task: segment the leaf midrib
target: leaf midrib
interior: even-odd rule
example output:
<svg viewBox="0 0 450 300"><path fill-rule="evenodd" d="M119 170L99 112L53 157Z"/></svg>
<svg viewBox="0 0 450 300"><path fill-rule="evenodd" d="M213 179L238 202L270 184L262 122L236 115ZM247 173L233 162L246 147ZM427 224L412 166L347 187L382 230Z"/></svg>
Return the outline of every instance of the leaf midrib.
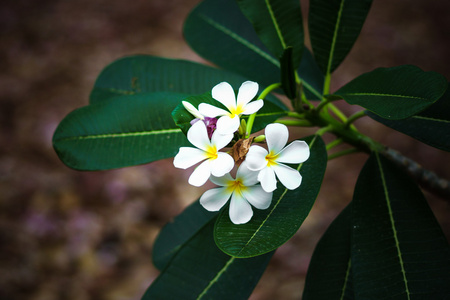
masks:
<svg viewBox="0 0 450 300"><path fill-rule="evenodd" d="M396 247L402 274L405 286L405 290L408 300L410 299L410 295L407 278L401 251L400 249L400 245L397 234L397 230L395 225L395 221L393 216L393 212L391 206L391 202L387 185L385 178L384 173L379 156L379 155L376 151L375 153L382 183L384 194L389 215L389 219L391 224L393 235L395 242L395 247Z"/></svg>
<svg viewBox="0 0 450 300"><path fill-rule="evenodd" d="M282 47L284 49L286 49L286 44L284 40L283 36L279 27L278 23L271 6L270 4L270 0L265 0L266 5L272 21L273 23Z"/></svg>
<svg viewBox="0 0 450 300"><path fill-rule="evenodd" d="M276 208L284 197L288 190L286 187L285 189L281 195L276 202L276 203L265 219L263 221L258 228L257 228L252 236L247 242L241 249L236 256L239 256L242 252L250 243L261 229L265 223L270 217L275 210ZM316 134L315 136L312 140L309 146L310 150L312 148L314 143L315 143L317 136ZM303 165L303 163L302 163L295 169L298 171L300 170Z"/></svg>
<svg viewBox="0 0 450 300"><path fill-rule="evenodd" d="M181 133L181 129L177 128L173 128L175 129L169 129L150 131L135 132L121 133L98 134L91 135L77 136L61 138L56 139L55 141L65 141L76 140L95 139L118 138L124 137L139 136L144 136L155 135L166 134Z"/></svg>

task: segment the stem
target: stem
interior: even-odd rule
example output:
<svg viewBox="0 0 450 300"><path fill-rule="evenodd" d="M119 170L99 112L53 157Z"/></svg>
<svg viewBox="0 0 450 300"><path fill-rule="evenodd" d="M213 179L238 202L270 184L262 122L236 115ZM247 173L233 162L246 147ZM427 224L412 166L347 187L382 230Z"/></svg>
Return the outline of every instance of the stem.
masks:
<svg viewBox="0 0 450 300"><path fill-rule="evenodd" d="M337 146L343 143L343 140L340 138L338 138L326 145L326 150L328 151Z"/></svg>
<svg viewBox="0 0 450 300"><path fill-rule="evenodd" d="M347 118L334 104L330 103L329 102L329 107L334 114L340 119L344 122L347 122Z"/></svg>
<svg viewBox="0 0 450 300"><path fill-rule="evenodd" d="M323 95L329 94L331 78L331 75L328 71L324 79Z"/></svg>
<svg viewBox="0 0 450 300"><path fill-rule="evenodd" d="M281 87L281 83L276 83L269 85L267 88L262 91L258 98L259 99L264 99L269 93L278 88ZM250 136L255 118L257 113L253 113L255 114L251 114L248 119L247 124L245 137L247 138Z"/></svg>
<svg viewBox="0 0 450 300"><path fill-rule="evenodd" d="M440 196L444 200L450 203L450 182L445 179L441 178L433 172L425 169L417 163L411 159L404 156L400 153L390 148L387 148L383 151L379 153L390 160L398 166L407 171L408 174L421 186L436 195Z"/></svg>
<svg viewBox="0 0 450 300"><path fill-rule="evenodd" d="M312 127L313 125L310 121L306 120L279 120L281 119L277 120L276 119L275 123L283 124L289 126L307 127Z"/></svg>
<svg viewBox="0 0 450 300"><path fill-rule="evenodd" d="M366 115L364 111L360 111L356 112L356 113L352 115L347 119L346 126L349 126L354 122L360 118L365 117L363 116L367 116Z"/></svg>
<svg viewBox="0 0 450 300"><path fill-rule="evenodd" d="M328 161L329 161L336 158L350 154L360 152L360 150L356 148L351 148L349 149L343 150L339 152L334 153L328 156Z"/></svg>

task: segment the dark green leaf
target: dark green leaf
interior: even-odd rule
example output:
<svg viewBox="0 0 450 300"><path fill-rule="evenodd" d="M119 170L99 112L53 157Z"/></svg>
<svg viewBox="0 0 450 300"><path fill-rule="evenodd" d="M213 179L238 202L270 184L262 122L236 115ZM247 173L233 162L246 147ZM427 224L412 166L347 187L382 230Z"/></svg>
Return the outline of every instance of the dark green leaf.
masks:
<svg viewBox="0 0 450 300"><path fill-rule="evenodd" d="M295 70L292 59L293 47L287 47L281 56L280 60L281 70L281 81L283 89L287 97L292 100L297 97L297 86L295 76Z"/></svg>
<svg viewBox="0 0 450 300"><path fill-rule="evenodd" d="M420 141L429 145L445 151L450 151L450 89L447 89L447 92L441 98L419 114L403 120L388 120L380 117L370 112L366 112L371 118L389 127L415 138Z"/></svg>
<svg viewBox="0 0 450 300"><path fill-rule="evenodd" d="M416 66L408 65L404 65L390 68L379 68L359 76L334 93L333 97L337 96L342 98L350 104L354 104L359 105L380 116L386 119L403 119L414 115L423 110L437 100L443 95L447 88L448 83L444 76L434 72L425 72Z"/></svg>
<svg viewBox="0 0 450 300"><path fill-rule="evenodd" d="M142 164L157 160L174 156L180 147L188 144L187 139L171 118L171 112L174 108L187 95L172 93L152 93L121 96L113 98L108 101L101 101L78 109L72 112L63 119L56 130L53 137L53 145L60 159L69 167L80 170L104 170Z"/></svg>
<svg viewBox="0 0 450 300"><path fill-rule="evenodd" d="M445 299L450 293L450 251L448 243L426 201L416 184L402 171L386 159L374 152L369 159L361 172L356 184L352 207L352 259L353 283L356 299L386 299L395 297L397 299Z"/></svg>
<svg viewBox="0 0 450 300"><path fill-rule="evenodd" d="M287 115L287 108L279 100L274 97L269 95L264 101L264 105L258 112L254 122L253 131L254 132L258 131L264 128L267 124L271 123L277 119ZM191 125L189 122L196 118L188 112L181 103L172 111L172 116L175 122L182 130L186 134ZM211 93L204 93L206 94L191 96L183 100L192 104L197 109L200 103L206 103L228 110L219 102L211 97ZM241 119L248 119L248 116L241 116Z"/></svg>
<svg viewBox="0 0 450 300"><path fill-rule="evenodd" d="M306 300L311 299L315 300L344 299L354 299L352 285L351 262L351 205L350 203L332 223L327 230L318 243L311 259L306 278L302 300Z"/></svg>
<svg viewBox="0 0 450 300"><path fill-rule="evenodd" d="M226 81L233 85L238 85L246 80L244 77L230 72L188 61L162 58L148 55L136 55L122 58L108 65L101 73L97 79L90 96L91 103L108 99L112 97L126 95L131 95L154 92L174 92L188 94L200 94L211 90L213 86L223 81Z"/></svg>
<svg viewBox="0 0 450 300"><path fill-rule="evenodd" d="M293 48L293 61L295 70L299 66L304 45L303 42L304 37L300 2L295 0L237 0L238 5L243 13L252 24L259 37L266 47L277 57L280 57L288 46Z"/></svg>
<svg viewBox="0 0 450 300"><path fill-rule="evenodd" d="M203 208L198 201L196 201L188 207L171 222L165 225L161 230L155 241L152 252L153 264L160 270L164 269L172 258L183 246L186 243L209 222L217 215L217 212L210 212Z"/></svg>
<svg viewBox="0 0 450 300"><path fill-rule="evenodd" d="M311 209L319 192L326 166L327 160L327 153L323 142L320 136L312 136L304 139L310 145L311 156L305 163L295 166L301 173L303 177L303 181L300 187L294 190L288 190L281 186L274 191L272 203L268 209L264 210L254 209L254 214L249 223L238 225L234 224L230 221L228 211L223 209L216 223L215 230L215 239L217 244L221 250L230 255L237 257L250 257L260 255L272 251L280 246L292 237L301 225Z"/></svg>
<svg viewBox="0 0 450 300"><path fill-rule="evenodd" d="M225 69L238 73L249 79L257 82L264 87L280 81L280 65L278 59L272 56L267 49L261 42L253 29L251 24L242 13L235 1L223 0L204 0L189 15L184 25L184 36L193 50L206 59ZM304 67L300 66L300 79L304 80L305 93L312 99L321 99L321 91L317 90L317 86L322 87L323 78L313 67L315 63L309 55L305 57L308 62L302 63ZM304 66L310 66L311 72Z"/></svg>
<svg viewBox="0 0 450 300"><path fill-rule="evenodd" d="M311 53L306 47L303 52L301 63L298 72L299 76L302 81L302 89L305 94L307 99L312 100L322 100L323 87L324 83L324 76L321 70L320 70Z"/></svg>
<svg viewBox="0 0 450 300"><path fill-rule="evenodd" d="M312 48L317 62L324 74L330 74L335 70L348 54L356 40L361 30L373 0L311 0L309 10L309 29Z"/></svg>
<svg viewBox="0 0 450 300"><path fill-rule="evenodd" d="M210 222L180 249L164 270L148 289L142 298L144 300L152 300L181 299L185 300L194 299L247 299L253 290L266 267L273 253L269 253L265 255L248 259L240 259L228 256L219 250L216 246L213 239L213 226L214 222Z"/></svg>

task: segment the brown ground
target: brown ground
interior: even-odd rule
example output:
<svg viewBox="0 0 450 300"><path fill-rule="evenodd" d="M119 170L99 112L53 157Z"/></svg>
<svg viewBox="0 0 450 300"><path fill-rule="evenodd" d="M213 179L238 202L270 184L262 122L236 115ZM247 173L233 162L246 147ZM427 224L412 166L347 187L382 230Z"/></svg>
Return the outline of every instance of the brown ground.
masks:
<svg viewBox="0 0 450 300"><path fill-rule="evenodd" d="M150 262L153 240L161 227L203 192L186 184L187 174L173 168L171 160L161 161L148 165L104 172L77 172L65 167L56 156L51 145L52 135L57 125L68 112L87 104L88 95L96 77L105 65L122 56L139 53L201 61L183 41L181 31L182 22L189 11L198 1L165 0L107 1L74 0L70 1L47 0L35 1L18 0L2 2L0 9L1 50L0 103L0 299L80 300L89 299L105 300L138 299L158 273ZM396 1L376 0L361 37L344 63L337 71L333 86L337 88L357 75L379 66L414 64L424 69L440 72L450 79L450 31L449 2L437 0ZM330 222L351 199L356 178L366 156L358 153L350 159L331 160L322 190L310 215L296 236L279 249L251 299L300 299L306 270L315 244ZM357 123L363 131L395 148L446 178L450 178L449 154L421 144L365 119ZM450 208L445 202L426 194L446 234L450 236ZM355 106L346 111L356 111Z"/></svg>

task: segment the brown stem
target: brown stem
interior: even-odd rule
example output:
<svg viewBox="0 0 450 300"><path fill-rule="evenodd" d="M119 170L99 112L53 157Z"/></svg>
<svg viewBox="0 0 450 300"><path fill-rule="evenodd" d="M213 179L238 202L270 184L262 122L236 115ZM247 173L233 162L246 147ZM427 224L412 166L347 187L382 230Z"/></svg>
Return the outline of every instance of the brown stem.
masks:
<svg viewBox="0 0 450 300"><path fill-rule="evenodd" d="M397 165L406 170L409 175L421 186L425 189L434 194L440 197L445 201L450 202L450 182L445 179L441 178L433 172L425 169L420 165L416 162L404 156L395 150L390 148L386 148L381 154L393 162Z"/></svg>

